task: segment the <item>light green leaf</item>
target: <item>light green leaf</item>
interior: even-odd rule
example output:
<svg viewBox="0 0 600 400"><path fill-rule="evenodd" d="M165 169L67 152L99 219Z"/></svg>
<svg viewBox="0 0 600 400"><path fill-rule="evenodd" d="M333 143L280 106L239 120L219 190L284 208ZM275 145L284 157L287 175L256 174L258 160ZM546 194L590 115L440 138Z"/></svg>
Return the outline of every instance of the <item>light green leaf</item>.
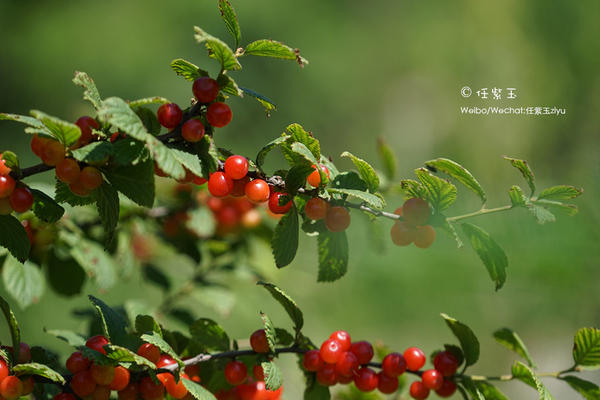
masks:
<svg viewBox="0 0 600 400"><path fill-rule="evenodd" d="M18 122L25 124L32 128L37 133L44 133L51 136L51 133L40 120L29 116L5 113L0 113L0 120L7 120L11 121ZM32 131L25 131L29 133L35 133Z"/></svg>
<svg viewBox="0 0 600 400"><path fill-rule="evenodd" d="M117 279L115 271L116 267L112 258L102 247L95 242L78 237L73 235L67 239L71 245L70 250L70 254L77 262L95 282L99 288L106 290L110 288L115 284ZM69 237L63 233L62 237Z"/></svg>
<svg viewBox="0 0 600 400"><path fill-rule="evenodd" d="M537 197L537 199L556 200L566 200L574 198L579 196L583 193L583 189L580 189L573 186L561 185L543 189Z"/></svg>
<svg viewBox="0 0 600 400"><path fill-rule="evenodd" d="M535 180L534 175L532 171L527 162L528 161L508 157L504 156L504 159L509 161L513 167L517 168L521 173L525 179L531 191L531 195L533 195L535 191Z"/></svg>
<svg viewBox="0 0 600 400"><path fill-rule="evenodd" d="M490 276L495 283L495 289L498 290L503 286L506 280L506 269L508 265L508 260L503 250L490 236L486 231L475 225L464 223L461 226L463 231L467 236L472 247L476 252L488 270Z"/></svg>
<svg viewBox="0 0 600 400"><path fill-rule="evenodd" d="M147 359L124 347L111 344L108 344L105 349L107 353L106 357L119 363L123 362L134 363L140 366L148 367L151 369L157 369L156 365Z"/></svg>
<svg viewBox="0 0 600 400"><path fill-rule="evenodd" d="M16 354L20 348L20 331L17 320L8 302L4 298L0 296L0 309L4 315L7 322L7 326L11 336L12 344L14 355L18 357L18 354Z"/></svg>
<svg viewBox="0 0 600 400"><path fill-rule="evenodd" d="M11 169L11 171L17 174L18 175L20 175L20 169L19 160L17 156L14 152L6 150L2 152L1 157L2 160L7 167Z"/></svg>
<svg viewBox="0 0 600 400"><path fill-rule="evenodd" d="M299 232L299 223L297 210L295 206L293 206L279 221L275 229L271 243L273 253L277 267L280 268L286 266L292 262L296 254L298 248Z"/></svg>
<svg viewBox="0 0 600 400"><path fill-rule="evenodd" d="M84 337L74 332L67 330L56 330L44 329L45 333L49 334L63 341L76 348L83 346L85 346L86 340Z"/></svg>
<svg viewBox="0 0 600 400"><path fill-rule="evenodd" d="M161 104L159 105L171 103L171 101L163 97L157 96L153 96L155 97L151 97L139 99L127 102L131 108L134 108L146 105L153 104Z"/></svg>
<svg viewBox="0 0 600 400"><path fill-rule="evenodd" d="M219 86L221 91L228 94L239 97L243 97L243 91L239 87L235 81L229 76L225 74L220 74L217 79Z"/></svg>
<svg viewBox="0 0 600 400"><path fill-rule="evenodd" d="M31 110L31 115L41 121L49 131L51 135L66 146L69 146L75 143L81 135L81 131L79 127L74 124L49 115L37 110Z"/></svg>
<svg viewBox="0 0 600 400"><path fill-rule="evenodd" d="M291 138L288 144L282 146L282 150L284 150L284 155L287 161L292 165L296 164L297 157L289 154L288 153L294 150L290 147L296 142L297 142L305 146L313 156L312 158L308 158L304 155L302 157L317 165L317 161L320 157L320 142L309 132L305 131L301 125L295 123L290 125L286 128L286 132Z"/></svg>
<svg viewBox="0 0 600 400"><path fill-rule="evenodd" d="M577 365L587 367L600 367L600 329L594 328L583 328L578 330L574 338L573 355L573 359Z"/></svg>
<svg viewBox="0 0 600 400"><path fill-rule="evenodd" d="M525 206L527 202L527 199L524 194L522 190L519 186L515 185L514 184L509 191L509 196L513 207Z"/></svg>
<svg viewBox="0 0 600 400"><path fill-rule="evenodd" d="M594 383L577 377L570 375L559 378L564 381L573 389L579 393L587 400L600 400L600 387Z"/></svg>
<svg viewBox="0 0 600 400"><path fill-rule="evenodd" d="M544 224L548 222L555 222L556 219L553 213L541 206L536 204L529 204L527 207L534 216L539 224Z"/></svg>
<svg viewBox="0 0 600 400"><path fill-rule="evenodd" d="M298 49L294 49L280 42L268 39L262 39L249 43L244 50L244 55L250 55L277 58L289 60L294 60L302 67L309 62L305 58L301 57Z"/></svg>
<svg viewBox="0 0 600 400"><path fill-rule="evenodd" d="M285 292L275 285L270 283L259 281L257 284L262 286L269 291L275 300L279 302L283 307L287 313L290 317L294 324L296 332L300 332L304 324L303 314L295 301L285 293Z"/></svg>
<svg viewBox="0 0 600 400"><path fill-rule="evenodd" d="M347 271L349 252L347 237L345 232L331 232L328 231L318 234L318 251L319 265L318 282L331 282L341 278Z"/></svg>
<svg viewBox="0 0 600 400"><path fill-rule="evenodd" d="M2 277L5 289L17 302L21 308L25 308L39 301L45 289L45 279L39 267L28 260L23 264L16 260L14 257L8 256L4 263L2 271Z"/></svg>
<svg viewBox="0 0 600 400"><path fill-rule="evenodd" d="M174 149L169 149L173 154L176 160L187 169L193 173L197 176L202 176L207 175L203 169L200 160L197 155L181 150L172 148Z"/></svg>
<svg viewBox="0 0 600 400"><path fill-rule="evenodd" d="M235 48L239 47L241 39L241 31L236 13L230 2L227 0L219 0L219 11L228 31L230 32L235 41Z"/></svg>
<svg viewBox="0 0 600 400"><path fill-rule="evenodd" d="M64 379L61 374L55 371L49 367L45 365L37 363L28 363L20 364L13 366L12 372L17 376L22 375L31 375L40 376L62 385L66 383Z"/></svg>
<svg viewBox="0 0 600 400"><path fill-rule="evenodd" d="M189 229L201 238L207 238L213 235L215 231L216 226L215 222L215 218L210 210L205 207L198 207L200 208L195 208L188 213L189 218L186 222L186 227Z"/></svg>
<svg viewBox="0 0 600 400"><path fill-rule="evenodd" d="M415 172L426 191L426 198L436 212L442 211L448 208L456 200L457 190L453 184L432 174L427 170L423 168L418 168Z"/></svg>
<svg viewBox="0 0 600 400"><path fill-rule="evenodd" d="M83 87L85 90L83 96L84 99L90 101L94 107L94 108L99 109L102 104L102 100L99 93L97 88L93 80L84 72L76 71L74 76L73 81L76 85Z"/></svg>
<svg viewBox="0 0 600 400"><path fill-rule="evenodd" d="M207 72L199 69L199 67L192 63L186 60L182 59L174 59L170 65L177 75L182 76L189 81L193 81L202 76L208 76Z"/></svg>
<svg viewBox="0 0 600 400"><path fill-rule="evenodd" d="M553 211L557 211L565 214L569 216L572 216L578 213L578 208L576 205L563 203L559 201L550 200L544 199L537 200L531 200L532 203L543 207L547 209L552 209Z"/></svg>
<svg viewBox="0 0 600 400"><path fill-rule="evenodd" d="M424 186L419 182L415 180L409 179L405 179L400 181L400 187L403 192L405 192L407 198L424 198L427 196L427 192Z"/></svg>
<svg viewBox="0 0 600 400"><path fill-rule="evenodd" d="M335 188L328 188L327 192L331 194L332 193L342 194L357 198L363 201L373 208L378 209L382 209L385 207L385 203L382 198L374 194L358 190L351 189Z"/></svg>
<svg viewBox="0 0 600 400"><path fill-rule="evenodd" d="M341 154L341 157L347 157L351 159L358 171L361 177L367 184L370 192L374 193L378 190L380 182L377 174L370 164L363 160L355 156L351 153L346 151Z"/></svg>
<svg viewBox="0 0 600 400"><path fill-rule="evenodd" d="M280 388L282 384L282 380L283 380L281 371L275 363L271 361L272 362L262 362L261 366L264 372L265 380L265 385L268 390L274 391Z"/></svg>
<svg viewBox="0 0 600 400"><path fill-rule="evenodd" d="M461 165L452 160L444 158L437 158L439 159L432 160L425 163L427 166L432 167L439 171L443 172L457 180L478 195L483 203L486 203L487 197L483 189L479 183L468 170Z"/></svg>
<svg viewBox="0 0 600 400"><path fill-rule="evenodd" d="M55 200L41 191L36 189L30 189L33 195L34 199L34 203L32 207L34 214L41 220L48 223L53 223L61 219L65 212L64 208L59 205Z"/></svg>
<svg viewBox="0 0 600 400"><path fill-rule="evenodd" d="M510 350L514 351L526 360L530 367L535 368L535 365L525 345L519 336L516 332L508 328L502 328L495 331L493 335L497 342L498 342Z"/></svg>
<svg viewBox="0 0 600 400"><path fill-rule="evenodd" d="M256 99L264 108L268 117L272 111L276 111L277 106L272 100L265 96L255 91L248 88L242 87L238 87L243 93L248 95Z"/></svg>
<svg viewBox="0 0 600 400"><path fill-rule="evenodd" d="M186 378L182 378L183 383L186 388L193 397L198 400L216 400L216 397L204 387Z"/></svg>
<svg viewBox="0 0 600 400"><path fill-rule="evenodd" d="M512 367L512 374L514 378L519 380L534 388L538 391L540 400L553 400L553 397L534 372L529 367L522 363L516 360Z"/></svg>
<svg viewBox="0 0 600 400"><path fill-rule="evenodd" d="M195 32L194 37L198 43L205 43L207 49L210 57L219 61L223 70L238 70L242 68L234 54L234 53L228 45L219 39L209 34L197 26L193 28Z"/></svg>
<svg viewBox="0 0 600 400"><path fill-rule="evenodd" d="M444 319L447 325L459 341L462 350L465 358L466 367L474 364L478 361L480 352L480 345L478 339L470 328L463 323L443 313L441 315Z"/></svg>
<svg viewBox="0 0 600 400"><path fill-rule="evenodd" d="M272 354L275 350L275 346L277 341L277 336L275 328L270 318L264 313L260 311L261 318L263 322L263 329L266 336L269 349Z"/></svg>

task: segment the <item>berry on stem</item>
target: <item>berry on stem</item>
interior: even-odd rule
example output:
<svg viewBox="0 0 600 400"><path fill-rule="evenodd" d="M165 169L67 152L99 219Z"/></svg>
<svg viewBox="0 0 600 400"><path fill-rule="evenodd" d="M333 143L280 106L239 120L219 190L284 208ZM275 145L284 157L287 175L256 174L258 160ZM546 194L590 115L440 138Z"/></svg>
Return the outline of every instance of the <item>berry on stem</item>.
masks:
<svg viewBox="0 0 600 400"><path fill-rule="evenodd" d="M178 105L174 103L167 103L169 104L164 104L159 107L157 113L158 120L161 125L169 129L175 128L181 121L183 115L182 111Z"/></svg>
<svg viewBox="0 0 600 400"><path fill-rule="evenodd" d="M105 355L107 353L106 352L103 347L108 344L109 344L109 342L107 338L101 335L97 335L90 338L86 341L86 347L97 351Z"/></svg>
<svg viewBox="0 0 600 400"><path fill-rule="evenodd" d="M1 358L0 359L0 382L10 374L9 368L6 362Z"/></svg>
<svg viewBox="0 0 600 400"><path fill-rule="evenodd" d="M81 181L77 181L72 183L68 185L71 192L78 196L82 197L86 197L90 195L92 191L88 189L82 185Z"/></svg>
<svg viewBox="0 0 600 400"><path fill-rule="evenodd" d="M440 372L435 369L430 369L423 372L422 377L422 381L426 388L433 390L437 390L440 389L444 381L443 376Z"/></svg>
<svg viewBox="0 0 600 400"><path fill-rule="evenodd" d="M327 339L321 346L320 351L320 355L324 362L329 364L333 364L337 363L341 356L343 352L341 344L337 340Z"/></svg>
<svg viewBox="0 0 600 400"><path fill-rule="evenodd" d="M269 199L270 193L270 189L268 184L262 179L254 179L246 184L245 189L245 193L249 200L255 203L261 203L265 202Z"/></svg>
<svg viewBox="0 0 600 400"><path fill-rule="evenodd" d="M247 376L247 370L245 365L243 362L235 360L230 362L226 365L224 370L225 378L230 385L238 385L242 383L246 380Z"/></svg>
<svg viewBox="0 0 600 400"><path fill-rule="evenodd" d="M232 155L225 160L224 166L224 170L226 174L230 177L235 180L244 178L247 175L249 166L248 160L244 157L239 155Z"/></svg>
<svg viewBox="0 0 600 400"><path fill-rule="evenodd" d="M114 375L112 380L109 385L110 390L120 391L124 389L128 386L130 379L130 371L122 366L118 366L114 368Z"/></svg>
<svg viewBox="0 0 600 400"><path fill-rule="evenodd" d="M82 398L91 395L95 390L97 385L92 376L91 372L89 370L85 370L77 373L72 376L71 383L71 387L74 393L78 396Z"/></svg>
<svg viewBox="0 0 600 400"><path fill-rule="evenodd" d="M424 225L427 221L430 215L430 208L428 204L425 200L418 198L410 198L403 204L402 208L403 218L409 223L413 225Z"/></svg>
<svg viewBox="0 0 600 400"><path fill-rule="evenodd" d="M65 157L65 148L62 143L55 140L49 140L43 147L41 151L41 158L43 163L49 166L55 166L59 164Z"/></svg>
<svg viewBox="0 0 600 400"><path fill-rule="evenodd" d="M341 355L337 361L335 365L336 365L336 373L340 376L348 376L353 374L359 368L359 364L358 359L353 353L349 351L344 351Z"/></svg>
<svg viewBox="0 0 600 400"><path fill-rule="evenodd" d="M93 138L92 128L97 130L100 129L99 123L93 118L89 116L82 116L74 123L79 127L81 131L81 135L78 140L75 147L80 147L85 145L89 143Z"/></svg>
<svg viewBox="0 0 600 400"><path fill-rule="evenodd" d="M181 134L184 139L188 142L194 143L200 141L203 137L205 133L205 128L203 124L200 120L194 118L187 121L182 125Z"/></svg>
<svg viewBox="0 0 600 400"><path fill-rule="evenodd" d="M416 226L416 235L414 241L416 247L422 248L426 248L430 247L435 240L436 234L434 228L430 225L423 226Z"/></svg>
<svg viewBox="0 0 600 400"><path fill-rule="evenodd" d="M438 370L443 376L448 377L453 375L457 370L459 366L459 361L457 357L453 353L449 351L442 351L438 352L434 358L433 364L436 370Z"/></svg>
<svg viewBox="0 0 600 400"><path fill-rule="evenodd" d="M81 171L78 163L73 159L66 158L56 165L55 173L58 179L62 182L69 184L78 181Z"/></svg>
<svg viewBox="0 0 600 400"><path fill-rule="evenodd" d="M313 164L312 167L315 170L307 177L307 181L312 187L317 187L321 185L321 176L318 169L317 170L317 166ZM329 171L327 167L323 165L319 165L319 168L324 172L327 177L328 179L329 177Z"/></svg>
<svg viewBox="0 0 600 400"><path fill-rule="evenodd" d="M211 126L218 127L218 128L223 127L229 124L232 118L232 112L229 106L222 102L215 102L208 107L206 115L207 120Z"/></svg>
<svg viewBox="0 0 600 400"><path fill-rule="evenodd" d="M67 359L66 364L67 369L73 374L88 369L91 363L89 359L85 358L81 352L78 351L71 354L71 356Z"/></svg>
<svg viewBox="0 0 600 400"><path fill-rule="evenodd" d="M194 81L192 88L193 93L198 102L203 103L209 103L213 102L216 98L219 92L219 86L216 80L209 77L200 77Z"/></svg>
<svg viewBox="0 0 600 400"><path fill-rule="evenodd" d="M268 206L271 212L275 214L284 214L288 212L292 206L293 203L291 197L288 202L283 205L280 205L281 198L285 196L289 197L287 193L278 192L274 192L270 194Z"/></svg>
<svg viewBox="0 0 600 400"><path fill-rule="evenodd" d="M415 240L416 236L416 231L415 227L411 225L404 221L396 221L392 227L390 232L392 241L395 245L400 246L407 246L411 244Z"/></svg>
<svg viewBox="0 0 600 400"><path fill-rule="evenodd" d="M111 365L104 365L92 364L89 370L96 384L106 386L111 384L115 375L115 368Z"/></svg>
<svg viewBox="0 0 600 400"><path fill-rule="evenodd" d="M354 382L356 386L360 391L367 392L375 390L378 386L378 376L376 372L371 369L367 367L363 367L359 369L354 377Z"/></svg>
<svg viewBox="0 0 600 400"><path fill-rule="evenodd" d="M327 228L332 232L340 232L346 230L350 224L351 220L350 214L347 209L341 206L333 206L328 209L325 218L325 223Z"/></svg>
<svg viewBox="0 0 600 400"><path fill-rule="evenodd" d="M160 382L156 383L148 376L142 378L139 382L139 392L144 400L150 400L159 399L164 396L165 388Z"/></svg>
<svg viewBox="0 0 600 400"><path fill-rule="evenodd" d="M239 179L233 181L233 188L231 192L231 196L236 197L241 197L245 195L245 190L246 186L250 181L250 177L246 176L245 178Z"/></svg>
<svg viewBox="0 0 600 400"><path fill-rule="evenodd" d="M102 175L98 169L94 167L88 166L82 169L79 177L79 181L84 188L90 191L93 191L101 185L103 180Z"/></svg>
<svg viewBox="0 0 600 400"><path fill-rule="evenodd" d="M18 398L22 395L23 389L23 385L21 381L18 377L14 376L8 376L0 382L0 396L7 400L14 400Z"/></svg>
<svg viewBox="0 0 600 400"><path fill-rule="evenodd" d="M398 389L399 385L399 381L397 377L392 377L382 372L378 373L378 389L381 393L388 394L395 393Z"/></svg>
<svg viewBox="0 0 600 400"><path fill-rule="evenodd" d="M406 369L406 362L402 354L396 353L390 353L383 358L382 365L382 372L386 375L396 378L404 373Z"/></svg>
<svg viewBox="0 0 600 400"><path fill-rule="evenodd" d="M233 180L223 172L216 172L210 175L208 183L208 189L211 194L216 197L224 197L230 194L233 188Z"/></svg>
<svg viewBox="0 0 600 400"><path fill-rule="evenodd" d="M305 370L309 371L314 372L319 370L323 364L323 361L320 355L319 350L314 350L314 349L306 352L303 357L303 366Z"/></svg>
<svg viewBox="0 0 600 400"><path fill-rule="evenodd" d="M14 179L10 176L8 175L4 175L6 176L0 176L0 198L5 198L11 195L13 191L15 188L16 183Z"/></svg>
<svg viewBox="0 0 600 400"><path fill-rule="evenodd" d="M41 158L43 149L47 143L51 142L50 141L47 137L43 137L38 135L39 134L35 134L31 141L30 146L33 153L37 156Z"/></svg>
<svg viewBox="0 0 600 400"><path fill-rule="evenodd" d="M269 353L270 351L268 340L264 329L259 329L252 333L250 339L250 343L253 350L258 353Z"/></svg>
<svg viewBox="0 0 600 400"><path fill-rule="evenodd" d="M10 204L13 210L17 212L24 212L29 210L32 206L34 202L33 194L31 192L27 187L19 187L14 190L10 196Z"/></svg>
<svg viewBox="0 0 600 400"><path fill-rule="evenodd" d="M351 347L351 338L348 332L341 330L339 330L332 333L329 338L335 340L339 342L343 351L349 351Z"/></svg>
<svg viewBox="0 0 600 400"><path fill-rule="evenodd" d="M315 197L308 200L304 206L304 210L307 217L312 220L320 220L325 218L327 211L328 207L328 203L324 200L317 197Z"/></svg>
<svg viewBox="0 0 600 400"><path fill-rule="evenodd" d="M143 357L156 364L159 361L160 357L160 349L156 346L150 343L143 343L139 348L137 352L137 354Z"/></svg>
<svg viewBox="0 0 600 400"><path fill-rule="evenodd" d="M423 351L416 347L407 348L403 354L407 366L407 369L413 371L417 371L424 366L426 361L426 357Z"/></svg>
<svg viewBox="0 0 600 400"><path fill-rule="evenodd" d="M425 399L429 396L430 390L420 381L414 381L411 385L409 390L410 396L417 400L421 400Z"/></svg>
<svg viewBox="0 0 600 400"><path fill-rule="evenodd" d="M444 398L452 396L456 390L456 384L452 381L448 380L444 380L442 385L440 389L436 390L436 394L439 396Z"/></svg>
<svg viewBox="0 0 600 400"><path fill-rule="evenodd" d="M336 384L338 379L336 372L335 365L333 364L325 364L317 371L316 378L317 382L323 386L332 386Z"/></svg>
<svg viewBox="0 0 600 400"><path fill-rule="evenodd" d="M354 353L358 360L360 365L366 364L370 362L374 355L374 350L372 346L369 342L365 341L360 341L352 343L350 350L353 354Z"/></svg>

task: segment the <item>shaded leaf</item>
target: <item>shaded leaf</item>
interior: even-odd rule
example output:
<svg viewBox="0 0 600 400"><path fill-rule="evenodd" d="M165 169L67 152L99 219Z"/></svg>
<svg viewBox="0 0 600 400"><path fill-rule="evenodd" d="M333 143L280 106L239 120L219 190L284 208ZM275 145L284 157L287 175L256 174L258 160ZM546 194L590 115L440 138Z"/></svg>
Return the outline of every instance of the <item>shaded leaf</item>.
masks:
<svg viewBox="0 0 600 400"><path fill-rule="evenodd" d="M285 293L285 292L275 285L270 283L259 281L257 284L262 286L269 291L275 300L277 300L283 307L293 322L296 332L300 332L304 324L303 316L302 312L295 301Z"/></svg>
<svg viewBox="0 0 600 400"><path fill-rule="evenodd" d="M438 212L445 210L456 200L457 190L453 184L432 174L424 168L420 168L414 171L425 190L426 198L432 207Z"/></svg>
<svg viewBox="0 0 600 400"><path fill-rule="evenodd" d="M64 379L61 374L55 371L49 367L45 365L37 363L25 363L13 366L12 372L16 375L31 375L40 376L62 385L66 383Z"/></svg>
<svg viewBox="0 0 600 400"><path fill-rule="evenodd" d="M279 221L275 229L271 243L272 250L277 267L280 268L286 266L292 262L296 254L298 248L299 232L299 223L297 210L295 204Z"/></svg>
<svg viewBox="0 0 600 400"><path fill-rule="evenodd" d="M495 283L495 289L498 290L503 286L506 280L506 269L508 265L508 260L503 250L490 236L486 231L475 225L464 223L461 226L463 231L467 236L472 247L478 255L486 267L490 276Z"/></svg>
<svg viewBox="0 0 600 400"><path fill-rule="evenodd" d="M329 282L334 281L342 277L347 271L349 253L347 237L345 232L330 232L329 231L318 234L318 251L319 265L318 282Z"/></svg>
<svg viewBox="0 0 600 400"><path fill-rule="evenodd" d="M467 187L479 196L483 204L486 203L487 197L483 189L479 183L468 170L456 162L452 160L444 158L439 158L437 159L426 162L425 165L432 167L439 171L443 172L457 180Z"/></svg>
<svg viewBox="0 0 600 400"><path fill-rule="evenodd" d="M35 215L41 220L48 223L53 223L61 219L65 211L63 207L59 205L56 201L46 194L39 190L30 188L32 194L34 198L34 203L32 209Z"/></svg>
<svg viewBox="0 0 600 400"><path fill-rule="evenodd" d="M31 110L31 115L41 121L51 134L55 138L66 146L69 146L75 143L79 138L81 134L80 128L74 124L49 115L37 110Z"/></svg>
<svg viewBox="0 0 600 400"><path fill-rule="evenodd" d="M478 361L480 352L480 345L478 339L470 328L463 323L443 313L441 315L444 319L447 325L459 341L462 350L465 358L466 366L474 365Z"/></svg>
<svg viewBox="0 0 600 400"><path fill-rule="evenodd" d="M534 175L527 162L528 161L508 157L504 156L504 159L509 161L513 167L517 168L521 173L525 179L531 191L531 195L533 195L535 191L535 180Z"/></svg>
<svg viewBox="0 0 600 400"><path fill-rule="evenodd" d="M0 215L0 246L5 248L17 259L23 263L29 256L30 248L31 245L27 234L24 228L17 218L11 215Z"/></svg>
<svg viewBox="0 0 600 400"><path fill-rule="evenodd" d="M357 169L361 178L367 183L369 191L372 193L376 192L378 190L380 181L375 171L370 164L363 160L355 156L351 153L346 151L347 152L342 153L340 157L349 157L352 161Z"/></svg>
<svg viewBox="0 0 600 400"><path fill-rule="evenodd" d="M526 360L530 367L535 368L535 365L525 345L519 336L516 332L508 328L502 328L495 331L493 335L497 342L498 342L510 350L514 351Z"/></svg>
<svg viewBox="0 0 600 400"><path fill-rule="evenodd" d="M225 24L227 29L235 40L235 47L238 48L241 40L241 31L236 13L230 2L227 0L219 0L219 10L222 18Z"/></svg>

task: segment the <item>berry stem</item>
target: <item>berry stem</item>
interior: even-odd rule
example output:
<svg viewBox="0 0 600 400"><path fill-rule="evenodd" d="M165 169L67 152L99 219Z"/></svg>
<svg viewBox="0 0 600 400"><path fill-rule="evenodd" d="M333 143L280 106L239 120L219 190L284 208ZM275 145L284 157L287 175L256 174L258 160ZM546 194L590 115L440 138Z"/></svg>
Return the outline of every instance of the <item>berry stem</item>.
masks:
<svg viewBox="0 0 600 400"><path fill-rule="evenodd" d="M500 207L490 209L482 208L479 210L474 212L447 218L445 219L449 222L454 222L465 219L482 215L496 213L506 211L513 208L512 204Z"/></svg>

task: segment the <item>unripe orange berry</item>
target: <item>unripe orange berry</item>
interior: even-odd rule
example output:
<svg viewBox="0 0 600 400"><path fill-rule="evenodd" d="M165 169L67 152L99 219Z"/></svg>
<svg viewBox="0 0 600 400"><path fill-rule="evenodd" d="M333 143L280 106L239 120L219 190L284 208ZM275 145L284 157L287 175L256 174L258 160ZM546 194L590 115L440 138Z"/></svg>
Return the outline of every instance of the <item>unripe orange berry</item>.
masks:
<svg viewBox="0 0 600 400"><path fill-rule="evenodd" d="M49 166L55 166L61 162L65 157L65 148L62 143L54 140L51 140L43 146L41 153L41 158L43 163Z"/></svg>
<svg viewBox="0 0 600 400"><path fill-rule="evenodd" d="M91 191L96 189L101 185L103 180L102 175L98 169L94 167L88 166L81 170L79 180L82 186L87 189Z"/></svg>
<svg viewBox="0 0 600 400"><path fill-rule="evenodd" d="M314 187L318 187L321 183L321 176L318 170L316 165L313 164L314 171L307 177L307 181L310 185ZM319 167L326 175L328 179L329 177L329 171L327 167L323 165L319 165Z"/></svg>
<svg viewBox="0 0 600 400"><path fill-rule="evenodd" d="M74 159L66 158L56 165L55 173L58 179L63 182L68 184L74 182L78 180L81 172L79 165Z"/></svg>
<svg viewBox="0 0 600 400"><path fill-rule="evenodd" d="M350 214L346 208L339 206L335 206L328 209L325 218L325 223L327 228L332 232L339 232L343 231L349 227L351 220Z"/></svg>
<svg viewBox="0 0 600 400"><path fill-rule="evenodd" d="M415 240L416 234L416 230L414 226L410 225L404 221L396 221L392 227L390 232L393 243L398 246L407 246L411 244Z"/></svg>
<svg viewBox="0 0 600 400"><path fill-rule="evenodd" d="M319 220L324 219L326 215L328 207L328 203L324 200L320 198L316 197L308 200L304 208L305 213L307 217L312 220Z"/></svg>
<svg viewBox="0 0 600 400"><path fill-rule="evenodd" d="M436 234L434 228L430 225L423 226L416 226L416 235L414 241L416 247L422 248L426 248L430 247L435 240Z"/></svg>

